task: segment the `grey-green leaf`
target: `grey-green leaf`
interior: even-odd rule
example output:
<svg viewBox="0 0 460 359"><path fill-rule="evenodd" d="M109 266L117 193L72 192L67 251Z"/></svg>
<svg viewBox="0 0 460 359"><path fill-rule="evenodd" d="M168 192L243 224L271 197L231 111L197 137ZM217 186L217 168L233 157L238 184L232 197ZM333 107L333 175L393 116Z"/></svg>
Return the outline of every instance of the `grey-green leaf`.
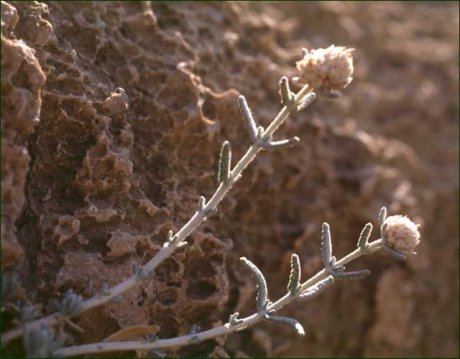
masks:
<svg viewBox="0 0 460 359"><path fill-rule="evenodd" d="M255 264L250 261L245 257L241 257L240 260L251 272L253 277L255 280L258 292L256 300L257 302L257 309L260 311L265 310L266 306L268 302L268 291L266 281L262 273Z"/></svg>
<svg viewBox="0 0 460 359"><path fill-rule="evenodd" d="M364 251L367 247L369 238L372 231L373 227L371 223L367 223L364 227L360 234L357 245L357 247L363 249Z"/></svg>
<svg viewBox="0 0 460 359"><path fill-rule="evenodd" d="M333 276L329 276L323 280L319 282L315 285L309 288L298 297L305 300L309 300L317 296L335 282L335 280Z"/></svg>
<svg viewBox="0 0 460 359"><path fill-rule="evenodd" d="M305 331L303 327L297 320L287 317L268 315L264 318L270 321L290 326L300 335L305 335Z"/></svg>
<svg viewBox="0 0 460 359"><path fill-rule="evenodd" d="M279 91L281 99L281 103L285 106L287 107L291 105L293 103L294 97L293 93L290 91L288 77L284 76L280 79L279 86L280 90Z"/></svg>
<svg viewBox="0 0 460 359"><path fill-rule="evenodd" d="M300 111L304 109L310 105L315 99L316 98L316 94L313 92L309 92L305 97L299 104L297 107L297 111Z"/></svg>
<svg viewBox="0 0 460 359"><path fill-rule="evenodd" d="M261 142L261 147L265 149L270 149L268 150L276 149L284 147L291 147L298 143L299 143L300 139L296 136L291 138L283 140L275 141Z"/></svg>
<svg viewBox="0 0 460 359"><path fill-rule="evenodd" d="M382 207L379 212L378 216L379 224L382 226L386 219L387 215L387 211L386 207Z"/></svg>
<svg viewBox="0 0 460 359"><path fill-rule="evenodd" d="M243 117L245 125L248 131L251 141L254 142L256 141L257 131L257 125L253 117L246 100L244 96L241 94L238 98L239 105L240 111Z"/></svg>
<svg viewBox="0 0 460 359"><path fill-rule="evenodd" d="M220 183L227 183L230 177L231 171L231 147L229 142L225 140L221 147L219 164L218 181Z"/></svg>
<svg viewBox="0 0 460 359"><path fill-rule="evenodd" d="M290 273L289 280L287 287L288 290L291 295L295 295L297 292L300 285L301 273L301 268L299 258L297 254L293 254L292 253L290 265L291 263L291 269Z"/></svg>
<svg viewBox="0 0 460 359"><path fill-rule="evenodd" d="M332 254L332 249L331 236L329 224L325 222L322 226L322 239L321 243L323 262L323 263L327 269L330 265Z"/></svg>
<svg viewBox="0 0 460 359"><path fill-rule="evenodd" d="M334 273L334 278L340 280L357 280L362 279L370 275L370 271L366 269L358 271L353 271L341 273Z"/></svg>

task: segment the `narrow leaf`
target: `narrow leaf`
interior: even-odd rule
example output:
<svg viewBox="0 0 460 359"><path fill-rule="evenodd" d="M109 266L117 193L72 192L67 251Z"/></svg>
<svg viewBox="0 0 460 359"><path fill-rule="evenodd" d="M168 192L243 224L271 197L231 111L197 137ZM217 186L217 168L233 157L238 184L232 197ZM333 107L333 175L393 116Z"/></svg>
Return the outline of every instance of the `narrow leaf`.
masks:
<svg viewBox="0 0 460 359"><path fill-rule="evenodd" d="M297 293L300 283L301 274L301 270L299 258L297 254L292 254L291 259L291 269L288 283L287 288L291 295L295 295Z"/></svg>
<svg viewBox="0 0 460 359"><path fill-rule="evenodd" d="M265 309L268 302L268 294L267 285L264 277L261 271L257 267L257 266L250 261L246 257L241 257L240 260L251 272L253 277L255 280L258 292L256 300L257 302L257 308L260 312Z"/></svg>
<svg viewBox="0 0 460 359"><path fill-rule="evenodd" d="M279 91L281 99L281 103L285 106L287 107L291 105L293 101L293 95L291 91L290 91L288 78L286 76L282 76L280 80L279 85L280 90Z"/></svg>
<svg viewBox="0 0 460 359"><path fill-rule="evenodd" d="M334 273L333 275L335 279L340 280L355 280L362 279L370 275L370 271L366 269L365 270L355 271L346 272L342 273Z"/></svg>
<svg viewBox="0 0 460 359"><path fill-rule="evenodd" d="M402 254L388 246L384 246L383 248L386 253L392 258L399 261L404 261L406 260L406 256Z"/></svg>
<svg viewBox="0 0 460 359"><path fill-rule="evenodd" d="M246 100L244 96L240 95L238 98L239 105L240 111L243 117L245 125L248 131L251 140L254 142L256 141L257 130L257 126L255 121L250 110Z"/></svg>
<svg viewBox="0 0 460 359"><path fill-rule="evenodd" d="M383 248L383 250L392 258L399 261L404 261L406 260L406 256L403 254L395 250L389 246L388 245L384 239Z"/></svg>
<svg viewBox="0 0 460 359"><path fill-rule="evenodd" d="M307 94L304 99L301 100L297 107L297 111L300 111L304 109L310 105L315 99L316 98L316 94L313 92L311 92Z"/></svg>
<svg viewBox="0 0 460 359"><path fill-rule="evenodd" d="M331 237L330 228L328 223L323 223L322 228L322 239L321 243L322 253L323 263L326 268L326 269L330 268L331 259L332 255L332 248Z"/></svg>
<svg viewBox="0 0 460 359"><path fill-rule="evenodd" d="M379 224L382 226L386 219L387 215L387 211L386 207L382 207L379 212L378 216Z"/></svg>
<svg viewBox="0 0 460 359"><path fill-rule="evenodd" d="M358 240L357 247L362 249L364 250L366 249L368 245L368 241L373 227L371 223L367 223L364 227L361 232Z"/></svg>
<svg viewBox="0 0 460 359"><path fill-rule="evenodd" d="M219 164L218 182L221 183L227 183L230 177L231 169L231 147L229 142L228 141L224 141L221 148Z"/></svg>
<svg viewBox="0 0 460 359"><path fill-rule="evenodd" d="M302 325L296 320L288 317L276 316L266 316L265 319L278 323L290 326L300 335L305 335L305 331Z"/></svg>
<svg viewBox="0 0 460 359"><path fill-rule="evenodd" d="M309 288L298 297L305 300L309 300L317 296L322 293L326 289L335 282L335 280L333 276L329 276L323 280L319 282L315 285Z"/></svg>
<svg viewBox="0 0 460 359"><path fill-rule="evenodd" d="M283 147L291 147L298 143L299 143L300 139L296 136L289 139L282 140L276 141L262 142L261 145L264 149L275 149Z"/></svg>

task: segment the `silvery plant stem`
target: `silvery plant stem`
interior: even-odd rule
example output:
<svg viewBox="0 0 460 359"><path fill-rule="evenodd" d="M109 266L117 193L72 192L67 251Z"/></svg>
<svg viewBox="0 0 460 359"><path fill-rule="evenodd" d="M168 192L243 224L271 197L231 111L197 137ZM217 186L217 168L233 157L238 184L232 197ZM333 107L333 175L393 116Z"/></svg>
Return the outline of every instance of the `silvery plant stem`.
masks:
<svg viewBox="0 0 460 359"><path fill-rule="evenodd" d="M222 200L235 183L241 178L241 174L246 167L253 161L257 154L262 148L261 142L254 142L233 169L228 180L220 183L212 197L202 209L198 209L184 226L174 235L174 239L168 245L164 247L141 268L143 276L134 275L109 289L104 293L97 294L83 302L81 308L77 314L66 316L69 318L77 315L106 303L122 294L133 287L148 276L152 276L155 269L166 259L171 256L174 252L184 241L206 218L207 215L213 211ZM306 84L295 96L293 102L283 107L266 130L262 134L261 138L265 140L270 139L273 134L297 107L307 95L312 94L312 90ZM7 332L1 336L1 344L4 345L13 339L22 335L24 331L28 331L40 328L42 324L52 325L57 324L62 317L60 313L55 313L39 319L25 324L25 326L14 329Z"/></svg>
<svg viewBox="0 0 460 359"><path fill-rule="evenodd" d="M112 342L101 342L58 349L53 352L53 356L62 357L74 356L95 353L117 352L121 351L142 350L148 351L188 345L197 343L220 336L243 330L260 322L270 312L277 311L298 298L304 292L329 276L325 268L303 283L302 283L297 294L293 295L289 292L275 302L270 304L263 310L261 310L245 318L238 320L238 324L227 323L219 327L197 333L182 336L169 339L159 339L152 341L134 341ZM341 259L335 264L338 266L344 265L364 255L372 254L383 247L382 239L378 239L368 244L366 248L358 248Z"/></svg>

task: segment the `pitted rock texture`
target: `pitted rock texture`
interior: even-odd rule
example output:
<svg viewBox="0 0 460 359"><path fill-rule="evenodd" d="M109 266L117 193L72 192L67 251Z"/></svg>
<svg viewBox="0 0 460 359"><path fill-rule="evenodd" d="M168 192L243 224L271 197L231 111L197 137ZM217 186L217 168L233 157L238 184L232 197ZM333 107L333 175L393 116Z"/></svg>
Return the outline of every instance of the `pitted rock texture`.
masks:
<svg viewBox="0 0 460 359"><path fill-rule="evenodd" d="M2 2L2 271L17 274L30 303L43 303L43 315L56 310L52 300L61 298L69 287L86 298L132 274L134 269L159 251L169 230L178 230L195 211L200 194L209 199L216 187L218 153L223 140L231 141L234 159L240 158L250 143L236 103L239 92L245 95L259 123L266 126L280 108L277 85L281 75L294 76L301 47L314 48L334 45L355 48L355 79L336 101L320 96L306 111L296 114L276 133L276 138L299 136L302 142L293 148L261 153L211 217L187 240L189 244L159 265L152 279L123 294L123 303L111 303L83 314L76 321L84 333L66 327L68 345L100 341L123 328L138 325L158 325L161 339L186 334L194 324L206 329L223 324L235 310L246 316L255 310L255 284L237 259L245 255L265 272L272 301L285 293L291 252L300 254L303 279L321 269L320 232L322 221L330 222L336 256L342 256L355 247L357 237L365 222L375 223L379 208L385 204L391 214L404 213L422 225L422 241L417 255L400 264L381 254L363 259L353 266L371 269L373 275L360 282L338 283L314 301L290 305L281 312L302 322L308 334L299 338L289 329L268 322L224 338L166 351L168 355L181 357L200 356L458 356L458 208L455 200L458 196L458 3L270 3L24 2ZM13 341L4 352L21 355L21 342ZM5 330L14 326L14 312L4 312Z"/></svg>

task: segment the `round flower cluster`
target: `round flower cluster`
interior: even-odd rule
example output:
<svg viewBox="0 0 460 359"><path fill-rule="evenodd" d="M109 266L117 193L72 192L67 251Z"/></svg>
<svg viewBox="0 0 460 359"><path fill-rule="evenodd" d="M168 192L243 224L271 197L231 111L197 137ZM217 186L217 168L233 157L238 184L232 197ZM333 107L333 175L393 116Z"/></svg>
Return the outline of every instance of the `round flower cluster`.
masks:
<svg viewBox="0 0 460 359"><path fill-rule="evenodd" d="M293 80L299 85L303 85L307 84L312 88L319 90L323 90L327 92L332 92L344 89L353 80L352 75L354 70L352 53L354 49L342 47L337 47L332 45L325 49L321 48L308 51L307 49L302 49L303 57L300 61L296 62L297 68L300 72L300 76Z"/></svg>
<svg viewBox="0 0 460 359"><path fill-rule="evenodd" d="M387 245L399 252L403 254L416 254L414 251L415 247L420 243L420 234L417 225L405 216L395 215L396 216L391 216L386 219L382 226L382 235L386 240Z"/></svg>

